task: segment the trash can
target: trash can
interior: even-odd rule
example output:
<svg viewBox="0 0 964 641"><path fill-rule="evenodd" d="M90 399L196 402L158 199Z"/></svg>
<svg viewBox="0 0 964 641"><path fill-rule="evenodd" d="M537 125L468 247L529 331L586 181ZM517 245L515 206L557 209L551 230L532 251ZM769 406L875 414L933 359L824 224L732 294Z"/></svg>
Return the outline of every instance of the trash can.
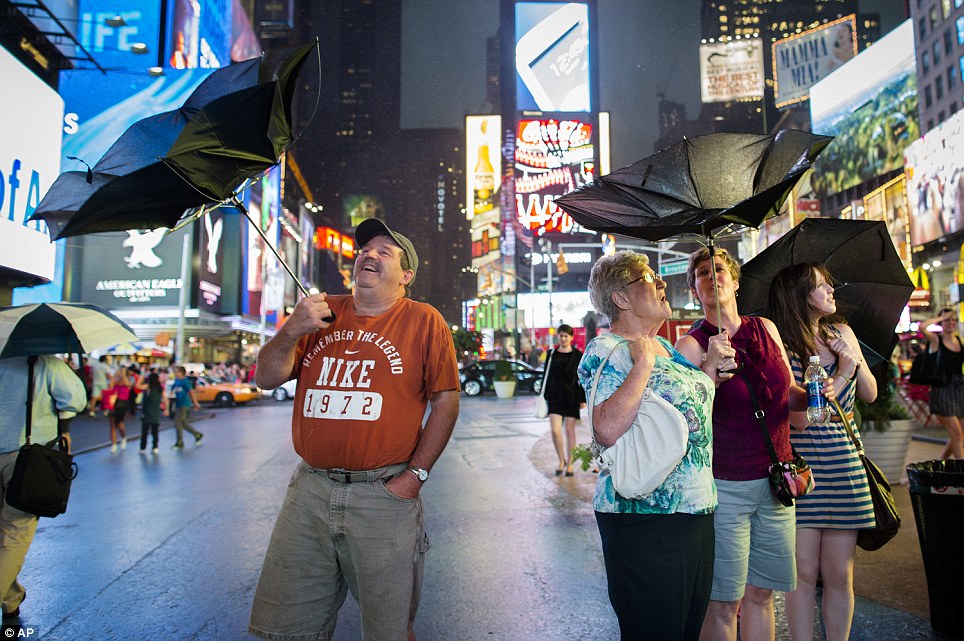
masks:
<svg viewBox="0 0 964 641"><path fill-rule="evenodd" d="M961 597L961 582L964 575L964 556L960 549L961 537L964 530L964 460L937 460L910 464L906 467L910 492L927 581L932 629L955 638L964 638L964 601Z"/></svg>

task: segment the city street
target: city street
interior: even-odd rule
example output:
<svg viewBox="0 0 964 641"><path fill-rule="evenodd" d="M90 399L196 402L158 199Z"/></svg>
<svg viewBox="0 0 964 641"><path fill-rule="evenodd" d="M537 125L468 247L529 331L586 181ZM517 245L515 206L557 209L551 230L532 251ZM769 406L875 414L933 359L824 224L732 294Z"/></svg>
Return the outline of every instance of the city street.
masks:
<svg viewBox="0 0 964 641"><path fill-rule="evenodd" d="M112 456L106 446L106 419L81 417L72 426L80 466L67 515L42 521L20 577L29 594L22 608L22 625L37 638L53 640L244 640L248 611L272 525L297 457L291 449L288 420L293 404L262 400L248 406L198 412L197 427L206 434L202 446L170 451L174 438L168 420L162 426L160 455L139 456L134 438L125 451ZM555 460L545 421L531 418L532 395L503 400L490 396L462 400L462 411L453 439L423 491L431 547L416 632L420 641L488 639L515 641L619 638L615 618L610 609L598 537L590 503L594 474L578 472L574 478L554 477ZM937 639L925 617L873 601L875 585L868 579L859 591L853 639ZM896 489L905 508L905 531L891 546L904 546L904 553L886 548L875 557L861 556L857 565L893 558L904 564L894 573L913 586L923 586L921 563L905 484ZM361 638L357 610L349 596L334 638L345 641ZM911 457L932 458L940 446L915 442ZM778 638L787 639L779 600ZM129 422L129 435L139 435L140 421Z"/></svg>

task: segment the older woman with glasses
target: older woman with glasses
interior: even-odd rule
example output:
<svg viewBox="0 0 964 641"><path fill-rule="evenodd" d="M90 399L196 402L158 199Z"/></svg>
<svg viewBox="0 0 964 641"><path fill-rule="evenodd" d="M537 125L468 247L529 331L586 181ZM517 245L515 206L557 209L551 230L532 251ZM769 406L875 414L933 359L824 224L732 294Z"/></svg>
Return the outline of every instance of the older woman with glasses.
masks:
<svg viewBox="0 0 964 641"><path fill-rule="evenodd" d="M688 441L683 459L655 491L642 498L631 499L616 493L607 470L598 477L593 505L601 538L611 603L618 619L622 639L698 640L709 597L713 562L713 511L716 505L716 492L712 474L711 415L714 387L712 379L678 353L667 340L656 334L672 311L665 295L666 284L649 268L647 256L625 251L598 259L590 274L589 291L595 310L611 319L611 332L597 336L588 344L577 374L588 395L596 383L596 393L590 410L595 441L602 447L610 447L633 425L645 392L658 395L679 410L688 427ZM644 430L658 430L667 427L654 423L639 426Z"/></svg>
<svg viewBox="0 0 964 641"><path fill-rule="evenodd" d="M938 316L922 321L919 326L920 330L928 344L928 350L932 353L940 353L940 364L945 384L931 386L930 397L930 410L938 419L948 433L949 439L940 456L941 459L951 458L964 459L964 430L960 419L964 416L964 377L961 372L964 361L964 349L958 329L958 317L951 308L943 308ZM941 324L941 332L931 332L927 328L937 323Z"/></svg>
<svg viewBox="0 0 964 641"><path fill-rule="evenodd" d="M754 406L759 404L768 435L781 462L791 460L789 411L806 411L807 391L795 384L783 342L775 325L765 318L739 316L736 299L740 274L739 264L724 250L718 248L713 256L706 247L690 255L686 281L704 309L704 318L675 344L679 352L713 378L718 388L713 408L714 444L713 473L717 483L719 505L714 516L716 551L711 596L701 638L705 641L737 641L737 613L742 641L770 641L776 636L772 594L773 590L794 591L796 584L794 508L783 506L771 491L767 472L772 461ZM827 384L827 396L833 398L832 382Z"/></svg>

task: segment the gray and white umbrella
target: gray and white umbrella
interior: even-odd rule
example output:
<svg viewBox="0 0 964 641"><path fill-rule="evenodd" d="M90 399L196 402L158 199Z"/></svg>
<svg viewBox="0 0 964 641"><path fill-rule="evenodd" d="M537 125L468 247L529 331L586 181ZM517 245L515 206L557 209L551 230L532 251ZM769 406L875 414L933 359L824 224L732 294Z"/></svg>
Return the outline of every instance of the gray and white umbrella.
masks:
<svg viewBox="0 0 964 641"><path fill-rule="evenodd" d="M137 337L129 326L111 313L94 305L74 303L42 303L10 307L0 309L0 359L36 355L67 353L85 353L123 343L138 341Z"/></svg>

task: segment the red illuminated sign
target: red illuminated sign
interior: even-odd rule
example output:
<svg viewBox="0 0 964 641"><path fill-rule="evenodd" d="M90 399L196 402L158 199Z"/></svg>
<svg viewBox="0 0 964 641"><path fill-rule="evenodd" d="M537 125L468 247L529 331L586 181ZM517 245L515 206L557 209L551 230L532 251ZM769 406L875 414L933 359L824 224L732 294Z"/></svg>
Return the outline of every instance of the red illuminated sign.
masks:
<svg viewBox="0 0 964 641"><path fill-rule="evenodd" d="M354 242L352 237L327 227L317 227L314 234L313 243L315 248L320 250L322 249L334 252L339 253L348 258L354 259Z"/></svg>
<svg viewBox="0 0 964 641"><path fill-rule="evenodd" d="M555 205L554 199L593 180L596 172L592 139L592 124L576 119L523 119L518 122L515 152L515 187L516 215L521 224L539 236L547 232L568 233L581 230L569 216Z"/></svg>

